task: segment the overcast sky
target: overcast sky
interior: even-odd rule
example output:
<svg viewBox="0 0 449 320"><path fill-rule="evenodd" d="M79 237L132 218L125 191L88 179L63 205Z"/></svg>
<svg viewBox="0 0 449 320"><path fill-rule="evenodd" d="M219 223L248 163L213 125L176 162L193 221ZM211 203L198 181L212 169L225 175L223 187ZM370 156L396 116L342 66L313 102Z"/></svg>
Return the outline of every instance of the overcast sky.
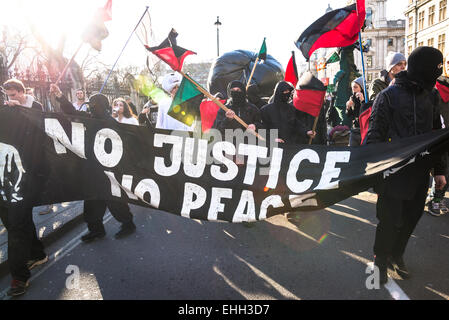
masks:
<svg viewBox="0 0 449 320"><path fill-rule="evenodd" d="M103 49L100 55L101 60L108 64L113 64L142 14L148 5L154 36L152 45L157 45L165 38L173 26L179 34L178 45L197 52L197 56L189 56L185 62L213 61L217 54L217 30L214 23L219 15L222 23L220 30L220 54L240 48L257 52L266 36L267 51L285 67L294 50L299 63L303 58L294 43L302 32L314 21L323 15L329 3L333 9L345 6L347 0L295 0L287 1L265 0L252 1L246 0L192 0L188 1L176 0L113 0L112 21L106 22L110 35L103 42ZM0 0L0 26L5 24L18 28L27 28L26 19L31 19L44 37L55 45L63 32L68 35L65 56L69 58L80 43L80 35L96 8L103 6L107 0ZM147 54L136 36L133 36L119 61L119 66L134 65L144 65ZM407 5L407 0L388 0L387 5L387 18L392 19L404 18L404 11ZM81 51L77 61L84 55Z"/></svg>

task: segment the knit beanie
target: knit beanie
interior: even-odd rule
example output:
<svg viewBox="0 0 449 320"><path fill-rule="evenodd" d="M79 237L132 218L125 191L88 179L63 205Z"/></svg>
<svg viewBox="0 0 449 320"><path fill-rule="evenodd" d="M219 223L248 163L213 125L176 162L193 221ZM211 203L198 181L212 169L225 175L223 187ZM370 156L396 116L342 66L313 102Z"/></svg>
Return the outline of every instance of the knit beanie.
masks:
<svg viewBox="0 0 449 320"><path fill-rule="evenodd" d="M389 73L393 67L402 61L407 61L406 57L401 53L397 52L389 52L386 58L386 69Z"/></svg>
<svg viewBox="0 0 449 320"><path fill-rule="evenodd" d="M355 78L357 79L353 80L353 82L358 84L360 87L363 93L364 89L363 77L358 77L360 78Z"/></svg>
<svg viewBox="0 0 449 320"><path fill-rule="evenodd" d="M410 55L408 59L408 68L407 73L410 79L411 79L422 85L425 88L431 90L435 85L437 78L442 75L443 69L443 54L439 50L432 47L423 46L415 49Z"/></svg>

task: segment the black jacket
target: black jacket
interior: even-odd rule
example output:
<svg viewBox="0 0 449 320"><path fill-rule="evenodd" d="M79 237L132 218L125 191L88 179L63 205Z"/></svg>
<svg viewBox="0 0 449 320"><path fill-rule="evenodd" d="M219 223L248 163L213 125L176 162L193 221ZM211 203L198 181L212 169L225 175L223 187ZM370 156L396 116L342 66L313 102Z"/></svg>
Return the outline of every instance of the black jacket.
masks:
<svg viewBox="0 0 449 320"><path fill-rule="evenodd" d="M291 85L284 81L282 81L277 84L271 99L272 102L262 107L261 112L262 121L264 129L270 130L271 129L278 129L278 137L283 140L287 144L308 144L309 138L307 135L307 131L311 130L313 125L313 119L310 125L307 115L297 110L291 103L285 102L282 99L282 93L286 90L294 88ZM268 131L266 136L269 136Z"/></svg>
<svg viewBox="0 0 449 320"><path fill-rule="evenodd" d="M247 125L252 124L256 125L256 129L260 129L262 126L260 111L256 106L250 103L245 99L245 102L239 104L235 103L231 98L226 102L225 106L234 111L236 115L242 119ZM247 130L237 120L228 118L226 116L226 112L222 109L220 109L217 114L213 127L219 130L224 134L225 129L238 129ZM246 91L244 85L241 88L246 97ZM228 96L231 97L230 91L230 84L228 87Z"/></svg>
<svg viewBox="0 0 449 320"><path fill-rule="evenodd" d="M413 136L430 132L434 129L441 129L441 124L439 112L439 98L436 90L429 91L421 87L410 79L406 71L397 74L395 84L380 92L373 105L372 112L370 118L370 124L366 139L366 144L385 142ZM429 169L422 165L412 164L402 169L398 172L388 178L386 183L375 191L379 193L387 193L400 199L410 200L416 196L416 192L423 183L427 183L429 176ZM446 174L446 163L442 156L434 165L435 175Z"/></svg>

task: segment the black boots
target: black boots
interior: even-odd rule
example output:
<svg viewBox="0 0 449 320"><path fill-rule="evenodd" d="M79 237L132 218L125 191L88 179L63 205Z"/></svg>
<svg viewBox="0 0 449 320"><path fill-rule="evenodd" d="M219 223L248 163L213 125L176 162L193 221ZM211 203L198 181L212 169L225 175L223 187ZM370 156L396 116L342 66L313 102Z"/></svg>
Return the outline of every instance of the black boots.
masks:
<svg viewBox="0 0 449 320"><path fill-rule="evenodd" d="M129 235L135 232L136 228L135 224L131 221L130 222L122 224L121 229L116 233L114 237L117 239L119 239Z"/></svg>
<svg viewBox="0 0 449 320"><path fill-rule="evenodd" d="M97 230L95 231L90 231L81 237L81 240L84 242L89 242L93 241L97 239L103 238L106 234L104 230Z"/></svg>
<svg viewBox="0 0 449 320"><path fill-rule="evenodd" d="M374 264L379 270L379 281L380 285L383 285L387 283L388 281L387 267L388 259L385 257L379 256L375 256Z"/></svg>

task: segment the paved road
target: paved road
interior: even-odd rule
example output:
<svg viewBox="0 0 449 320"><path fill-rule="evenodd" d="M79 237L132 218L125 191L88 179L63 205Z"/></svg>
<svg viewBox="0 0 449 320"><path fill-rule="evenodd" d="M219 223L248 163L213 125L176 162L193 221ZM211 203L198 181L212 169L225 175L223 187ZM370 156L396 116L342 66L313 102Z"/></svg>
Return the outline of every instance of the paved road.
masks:
<svg viewBox="0 0 449 320"><path fill-rule="evenodd" d="M28 292L18 299L138 299L202 300L217 299L356 299L371 300L412 299L449 300L449 215L437 218L425 214L412 238L405 258L414 276L411 280L402 280L394 275L386 288L367 290L366 285L367 265L372 259L372 247L375 231L375 195L366 192L321 211L273 217L248 228L240 224L192 220L159 211L132 206L138 228L136 234L121 240L114 240L113 235L120 225L108 215L106 219L107 238L88 244L81 243L79 236L85 231L85 225L81 224L66 234L47 249L53 255L51 261L33 271L32 282ZM10 279L9 275L0 280L0 293L7 289Z"/></svg>

